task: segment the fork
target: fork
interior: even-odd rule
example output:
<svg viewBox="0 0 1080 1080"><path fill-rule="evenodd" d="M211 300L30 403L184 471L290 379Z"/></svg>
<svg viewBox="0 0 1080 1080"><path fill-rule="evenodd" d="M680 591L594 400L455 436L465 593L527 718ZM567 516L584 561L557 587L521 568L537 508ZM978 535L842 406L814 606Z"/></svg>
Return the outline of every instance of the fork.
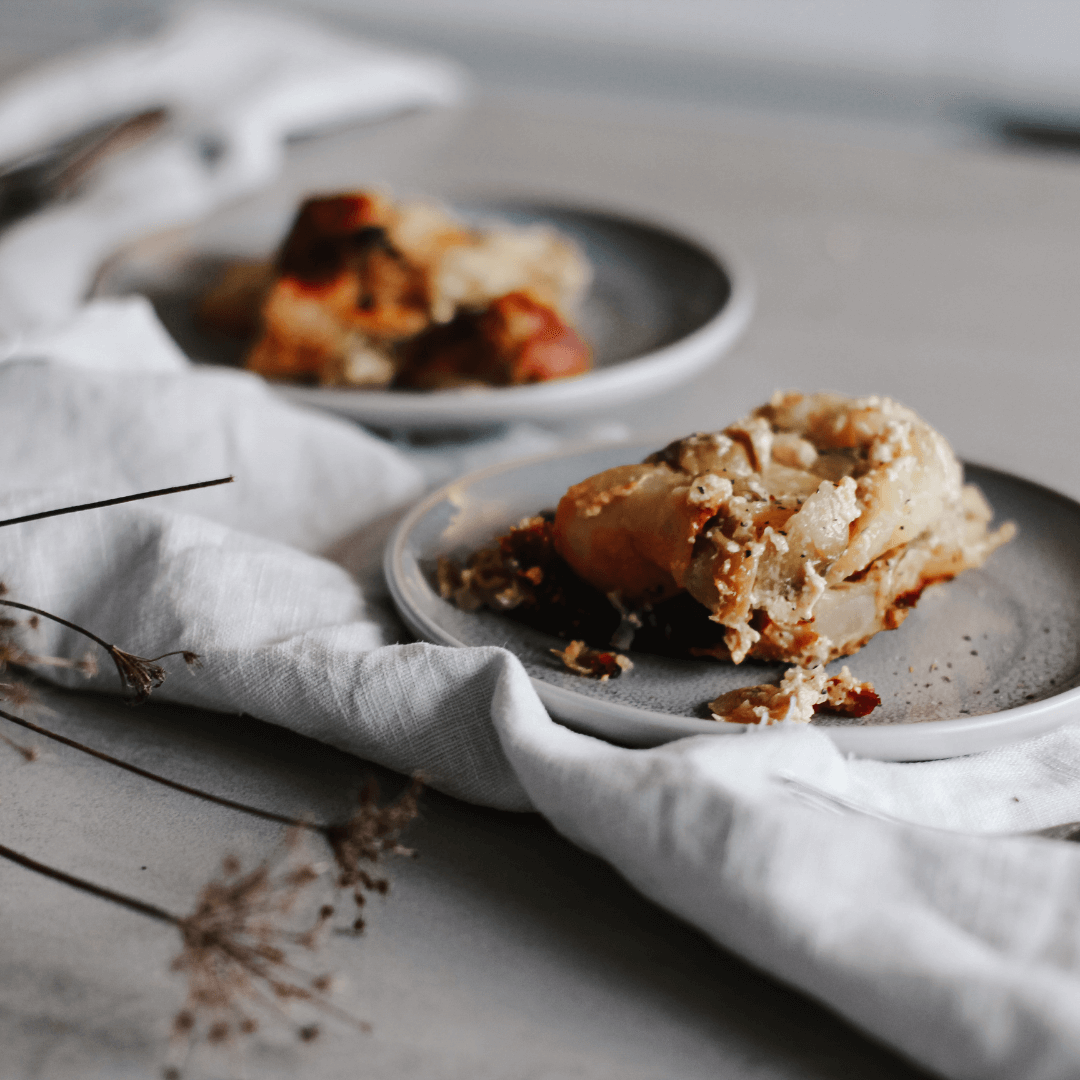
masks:
<svg viewBox="0 0 1080 1080"><path fill-rule="evenodd" d="M54 201L72 195L83 179L106 157L133 146L149 137L159 130L167 118L166 110L158 108L108 120L57 141L45 149L0 166L0 229Z"/></svg>

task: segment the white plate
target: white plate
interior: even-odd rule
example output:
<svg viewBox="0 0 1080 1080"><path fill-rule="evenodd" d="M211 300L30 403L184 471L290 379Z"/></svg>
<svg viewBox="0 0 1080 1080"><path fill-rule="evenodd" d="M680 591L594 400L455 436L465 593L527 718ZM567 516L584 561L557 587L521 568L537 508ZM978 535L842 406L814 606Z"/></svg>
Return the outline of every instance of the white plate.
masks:
<svg viewBox="0 0 1080 1080"><path fill-rule="evenodd" d="M532 203L490 202L459 206L467 217L524 223L547 222L579 243L593 265L596 278L583 306L579 327L594 350L594 370L579 378L517 387L426 392L408 391L370 391L278 385L279 392L291 400L327 409L372 425L394 429L466 428L519 420L556 421L616 408L679 384L721 358L743 332L752 311L752 293L746 273L733 271L730 259L661 226L597 211ZM147 294L180 346L195 360L239 364L244 347L202 334L191 317L195 301L229 257L215 237L199 227L151 237L120 252L99 272L95 295ZM261 253L269 256L281 237L264 236ZM214 226L224 235L239 231L217 218ZM260 244L247 242L241 254L250 258Z"/></svg>
<svg viewBox="0 0 1080 1080"><path fill-rule="evenodd" d="M1042 733L1080 715L1080 504L1038 485L992 470L968 465L968 478L982 488L999 518L1015 520L1019 536L992 556L986 566L929 590L899 630L879 634L847 663L858 677L874 682L883 705L860 721L815 719L843 751L884 760L934 759L972 753ZM463 613L440 598L432 586L435 562L440 555L464 556L524 517L554 506L570 484L613 465L642 459L655 445L609 445L503 465L472 474L430 495L401 522L386 551L385 570L393 598L406 622L421 638L450 646L502 645L520 657L550 713L571 727L627 745L650 746L691 734L731 735L743 728L707 720L702 704L730 688L775 680L783 666L751 662L737 666L709 661L679 661L632 652L635 668L621 678L602 683L571 676L548 651L558 640L491 612Z"/></svg>

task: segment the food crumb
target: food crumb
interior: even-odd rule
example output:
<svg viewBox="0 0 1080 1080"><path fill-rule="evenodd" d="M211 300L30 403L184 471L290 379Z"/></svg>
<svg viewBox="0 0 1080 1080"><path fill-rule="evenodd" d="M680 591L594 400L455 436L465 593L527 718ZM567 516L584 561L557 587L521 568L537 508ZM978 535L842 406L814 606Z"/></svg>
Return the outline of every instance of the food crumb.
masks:
<svg viewBox="0 0 1080 1080"><path fill-rule="evenodd" d="M624 672L631 670L634 665L628 658L618 653L593 649L581 640L570 641L564 650L550 649L551 653L560 659L567 669L578 676L597 679L602 682L619 676Z"/></svg>
<svg viewBox="0 0 1080 1080"><path fill-rule="evenodd" d="M792 667L786 672L779 686L767 684L739 688L722 695L707 705L714 720L723 722L766 726L782 722L807 723L819 712L858 718L867 715L882 702L871 683L856 680L846 665L838 675L827 676L821 667L807 669Z"/></svg>

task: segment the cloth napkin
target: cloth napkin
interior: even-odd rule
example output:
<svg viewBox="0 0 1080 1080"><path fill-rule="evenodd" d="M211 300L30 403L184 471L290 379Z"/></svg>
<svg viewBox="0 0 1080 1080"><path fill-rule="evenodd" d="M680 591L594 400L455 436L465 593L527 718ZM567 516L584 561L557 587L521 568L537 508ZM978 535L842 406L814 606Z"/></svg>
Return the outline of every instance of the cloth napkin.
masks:
<svg viewBox="0 0 1080 1080"><path fill-rule="evenodd" d="M427 464L338 419L286 405L252 375L190 366L139 299L74 305L59 314L29 310L24 293L1 280L0 302L22 319L7 335L0 382L0 520L63 504L233 474L236 485L2 528L0 574L13 598L45 608L144 656L182 648L199 651L205 665L196 673L178 665L158 695L219 712L223 722L241 710L409 774L420 770L437 789L487 806L544 813L566 837L609 861L637 888L723 945L820 1000L913 1060L945 1077L1051 1079L1080 1074L1080 847L1048 840L974 835L1020 830L1074 818L1080 805L1080 729L1066 728L1028 744L949 762L898 764L846 759L813 727L780 727L740 736L690 738L649 750L628 750L570 731L549 718L517 658L500 648L450 649L405 640L376 571L387 521L422 492ZM86 643L62 626L43 621L26 645L44 654L80 656ZM827 791L903 821L836 812L799 792ZM115 693L116 673L103 669L88 686ZM72 672L52 675L68 685L88 685ZM508 452L495 444L469 452Z"/></svg>

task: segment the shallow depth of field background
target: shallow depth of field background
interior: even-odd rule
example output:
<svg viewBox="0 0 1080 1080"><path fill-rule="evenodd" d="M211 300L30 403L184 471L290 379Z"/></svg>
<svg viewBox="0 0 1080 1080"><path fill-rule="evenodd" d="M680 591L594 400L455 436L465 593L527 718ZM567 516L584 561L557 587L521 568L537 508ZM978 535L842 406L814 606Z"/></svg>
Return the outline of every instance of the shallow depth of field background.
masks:
<svg viewBox="0 0 1080 1080"><path fill-rule="evenodd" d="M483 87L509 93L517 89L666 99L680 103L721 103L740 110L781 112L806 119L889 126L941 138L1007 135L1028 124L1080 130L1080 5L1066 0L531 0L280 0L274 6L322 13L350 29L411 46L435 49L466 62ZM94 41L153 28L173 5L165 0L5 0L0 7L0 76L13 73L29 63Z"/></svg>

